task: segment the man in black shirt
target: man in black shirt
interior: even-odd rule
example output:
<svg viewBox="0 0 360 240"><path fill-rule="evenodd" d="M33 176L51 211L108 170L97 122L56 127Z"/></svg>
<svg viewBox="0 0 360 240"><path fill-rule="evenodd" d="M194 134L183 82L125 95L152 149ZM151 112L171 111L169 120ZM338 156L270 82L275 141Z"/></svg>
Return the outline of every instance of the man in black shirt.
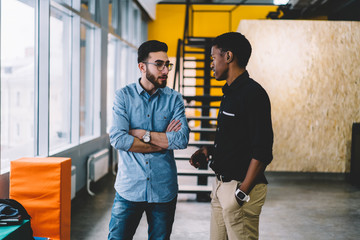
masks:
<svg viewBox="0 0 360 240"><path fill-rule="evenodd" d="M226 80L223 90L223 95L217 120L218 124L216 132L215 143L212 148L202 147L191 156L190 164L199 168L201 159L205 159L210 162L210 167L216 172L216 181L211 196L212 215L211 220L211 239L217 240L228 239L258 239L259 216L266 197L267 183L264 173L266 167L272 160L273 132L271 118L270 100L266 92L259 84L249 77L246 67L251 54L251 46L248 40L242 34L235 32L229 32L216 37L213 42L211 53L213 60L211 67L213 69L216 80Z"/></svg>

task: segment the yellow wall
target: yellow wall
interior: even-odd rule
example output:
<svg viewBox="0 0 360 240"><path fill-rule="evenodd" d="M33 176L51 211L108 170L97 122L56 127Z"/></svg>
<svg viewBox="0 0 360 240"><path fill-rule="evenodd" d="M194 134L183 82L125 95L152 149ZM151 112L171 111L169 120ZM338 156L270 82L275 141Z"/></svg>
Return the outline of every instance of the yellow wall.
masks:
<svg viewBox="0 0 360 240"><path fill-rule="evenodd" d="M194 14L194 36L199 36L214 37L225 32L232 31L236 31L240 21L243 19L265 19L267 15L270 11L276 11L277 6L240 6L232 12L232 28L229 30L229 15L226 13L212 13L208 12L206 13L198 12ZM154 39L162 41L167 43L169 47L168 55L175 58L176 54L177 40L183 38L186 5L180 4L182 5L172 4L157 4L156 11L156 19L148 24L148 40ZM194 5L193 10L229 10L235 7L232 5Z"/></svg>

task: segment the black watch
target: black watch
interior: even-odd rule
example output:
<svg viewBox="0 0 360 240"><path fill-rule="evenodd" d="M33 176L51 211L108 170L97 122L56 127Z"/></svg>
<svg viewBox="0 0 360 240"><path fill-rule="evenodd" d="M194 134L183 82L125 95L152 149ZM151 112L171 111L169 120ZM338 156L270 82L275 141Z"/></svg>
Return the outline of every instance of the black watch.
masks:
<svg viewBox="0 0 360 240"><path fill-rule="evenodd" d="M242 191L243 190L237 189L235 193L236 198L240 200L241 201L245 202L249 202L250 198L251 197Z"/></svg>

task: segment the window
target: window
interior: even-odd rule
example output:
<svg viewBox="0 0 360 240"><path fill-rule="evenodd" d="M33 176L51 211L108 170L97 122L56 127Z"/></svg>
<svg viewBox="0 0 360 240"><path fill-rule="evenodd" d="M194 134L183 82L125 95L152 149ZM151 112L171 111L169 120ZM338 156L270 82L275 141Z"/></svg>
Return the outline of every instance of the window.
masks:
<svg viewBox="0 0 360 240"><path fill-rule="evenodd" d="M99 93L100 89L95 87L95 82L99 83L101 81L97 78L96 80L96 70L99 66L95 62L95 56L96 48L95 50L96 27L93 26L85 21L82 21L80 29L80 142L83 142L90 137L94 137L99 130L100 126L95 123L99 122L100 113L96 111L100 103Z"/></svg>
<svg viewBox="0 0 360 240"><path fill-rule="evenodd" d="M31 134L34 124L34 98L29 98L34 91L35 81L35 61L34 54L35 45L34 41L35 31L35 14L34 1L28 1L9 0L5 1L1 1L1 100L1 154L1 162L0 167L1 173L9 171L10 161L21 157L34 156L34 134Z"/></svg>
<svg viewBox="0 0 360 240"><path fill-rule="evenodd" d="M61 148L70 144L71 108L71 100L70 96L71 88L71 60L70 56L71 52L71 18L65 13L51 6L50 21L50 85L49 89L50 93L49 102L49 151L53 151L57 149Z"/></svg>
<svg viewBox="0 0 360 240"><path fill-rule="evenodd" d="M124 38L124 39L128 39L129 37L128 30L129 32L129 0L120 0L120 11L121 9L120 16L120 25L121 23L120 32L120 36Z"/></svg>
<svg viewBox="0 0 360 240"><path fill-rule="evenodd" d="M117 67L119 67L115 65L118 56L118 52L116 50L117 41L116 38L109 35L108 40L108 48L107 77L107 131L108 133L112 124L112 107L114 99L114 97L116 89L115 76L118 71Z"/></svg>

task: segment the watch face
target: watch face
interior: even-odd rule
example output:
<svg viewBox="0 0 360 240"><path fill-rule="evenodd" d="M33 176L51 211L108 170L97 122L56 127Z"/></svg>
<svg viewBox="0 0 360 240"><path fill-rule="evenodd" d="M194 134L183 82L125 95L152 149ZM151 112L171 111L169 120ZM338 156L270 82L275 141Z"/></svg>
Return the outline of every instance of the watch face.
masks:
<svg viewBox="0 0 360 240"><path fill-rule="evenodd" d="M144 142L150 142L150 137L148 136L144 136Z"/></svg>
<svg viewBox="0 0 360 240"><path fill-rule="evenodd" d="M247 196L241 191L240 190L237 194L237 197L242 200L243 199Z"/></svg>

